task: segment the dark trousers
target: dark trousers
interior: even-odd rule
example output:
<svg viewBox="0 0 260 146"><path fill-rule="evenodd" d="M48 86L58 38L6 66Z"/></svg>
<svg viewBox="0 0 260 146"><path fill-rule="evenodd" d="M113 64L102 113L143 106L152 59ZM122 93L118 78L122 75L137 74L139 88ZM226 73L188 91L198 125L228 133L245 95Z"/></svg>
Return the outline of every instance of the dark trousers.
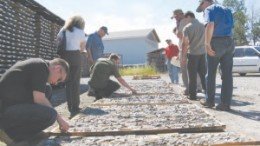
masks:
<svg viewBox="0 0 260 146"><path fill-rule="evenodd" d="M66 96L67 100L68 108L71 113L73 112L77 112L79 110L80 98L80 86L81 68L81 60L80 51L78 50L76 51L67 51L63 54L62 54L61 58L65 60L69 63L70 69L70 71L67 82L65 83L66 85Z"/></svg>
<svg viewBox="0 0 260 146"><path fill-rule="evenodd" d="M106 87L102 88L93 88L95 92L95 95L96 99L101 99L103 97L107 97L111 96L113 92L114 92L120 88L120 85L118 83L111 80L109 80Z"/></svg>
<svg viewBox="0 0 260 146"><path fill-rule="evenodd" d="M196 93L197 85L197 73L199 74L201 81L202 87L205 91L206 87L205 83L206 67L205 54L199 55L193 55L189 54L188 57L188 61L187 68L188 66L189 83L189 94L190 98L196 98L197 91Z"/></svg>
<svg viewBox="0 0 260 146"><path fill-rule="evenodd" d="M78 111L80 102L80 82L81 70L81 66L79 65L71 65L70 68L70 73L68 79L66 83L66 95L68 107L69 111L72 112Z"/></svg>
<svg viewBox="0 0 260 146"><path fill-rule="evenodd" d="M222 75L221 77L222 79L221 94L220 96L221 100L221 104L228 106L230 106L232 98L233 92L233 78L232 74L233 60L234 48L235 48L233 39L230 37L220 37L216 38L212 38L211 43L212 48L215 52L216 54L214 57L207 55L207 73L206 77L207 93L207 101L210 105L215 103L216 79L216 73L219 62L221 66Z"/></svg>
<svg viewBox="0 0 260 146"><path fill-rule="evenodd" d="M1 127L10 137L11 138L16 141L21 141L30 138L39 133L43 130L50 126L56 121L57 113L54 109L49 107L37 104L17 104L12 106L4 107L4 108L2 112L1 125ZM48 99L50 99L51 98L52 90L51 86L47 84L46 88L46 92L45 94Z"/></svg>

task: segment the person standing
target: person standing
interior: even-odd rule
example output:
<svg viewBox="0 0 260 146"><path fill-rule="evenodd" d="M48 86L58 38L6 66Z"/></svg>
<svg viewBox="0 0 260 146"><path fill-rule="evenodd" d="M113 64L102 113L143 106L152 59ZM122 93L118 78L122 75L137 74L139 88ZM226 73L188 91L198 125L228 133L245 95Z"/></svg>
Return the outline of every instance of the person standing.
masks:
<svg viewBox="0 0 260 146"><path fill-rule="evenodd" d="M204 45L204 25L198 21L195 17L194 13L193 13L189 11L185 13L185 17L188 21L189 23L184 27L183 31L182 52L182 64L185 65L187 64L188 69L189 81L189 99L192 100L196 100L197 98L196 96L197 94L196 88L197 84L197 73L199 74L201 81L203 89L205 90L205 78L206 70L205 53L206 53ZM188 57L188 62L186 62L186 61Z"/></svg>
<svg viewBox="0 0 260 146"><path fill-rule="evenodd" d="M173 44L171 40L169 39L167 39L166 42L168 45L165 49L165 55L166 59L167 67L169 73L169 77L170 77L172 83L177 84L179 84L179 79L178 75L179 71L179 67L176 66L171 63L171 59L176 59L180 58L178 56L179 50L177 45Z"/></svg>
<svg viewBox="0 0 260 146"><path fill-rule="evenodd" d="M84 28L85 27L85 23L84 19L80 16L75 16L73 17L72 17L66 22L64 26L58 34L57 36L58 42L62 39L63 35L63 31L65 31L66 39L66 51L61 56L61 58L65 60L69 63L70 67L70 73L68 79L65 84L66 84L66 95L68 107L68 109L71 114L72 117L80 111L79 105L80 103L80 87L81 67L81 61L80 52L83 52L85 48L85 42L86 44Z"/></svg>
<svg viewBox="0 0 260 146"><path fill-rule="evenodd" d="M33 58L22 61L19 61L6 71L2 76L0 80L0 99L2 102L1 117L0 121L1 125L0 126L3 130L0 129L0 140L4 140L7 145L14 145L20 142L28 139L34 136L53 124L56 120L57 121L62 131L65 132L69 129L69 125L57 112L52 106L49 99L50 99L51 93L46 93L46 91L52 92L46 87L46 83L55 85L60 82L65 81L69 72L69 67L68 63L64 60L59 58L54 59L48 62L40 58Z"/></svg>
<svg viewBox="0 0 260 146"><path fill-rule="evenodd" d="M199 7L197 8L197 12L201 12L204 11L204 17L206 21L205 38L205 45L207 53L207 65L206 88L206 100L201 100L201 104L207 107L211 108L215 106L216 76L216 72L219 62L221 66L222 76L222 80L221 93L220 97L221 99L221 103L217 105L216 110L229 111L231 103L233 91L233 84L232 69L233 65L234 43L232 36L234 35L232 31L234 24L233 16L231 10L225 7L218 4L214 4L212 0L201 0Z"/></svg>
<svg viewBox="0 0 260 146"><path fill-rule="evenodd" d="M98 60L95 64L91 66L90 71L91 72L90 79L88 83L94 93L95 94L91 96L95 96L96 100L98 100L104 97L110 97L112 94L114 92L120 88L120 86L117 82L110 80L110 76L113 75L120 83L131 91L132 91L133 94L137 94L136 90L135 90L127 84L127 82L123 79L119 73L117 65L118 66L120 62L120 59L118 55L112 53L109 58L110 59L102 59Z"/></svg>
<svg viewBox="0 0 260 146"><path fill-rule="evenodd" d="M90 66L91 65L95 62L100 58L103 57L104 51L104 46L102 40L102 38L107 34L108 36L108 28L104 26L102 26L98 31L89 35L86 45L87 53L87 58L89 62Z"/></svg>
<svg viewBox="0 0 260 146"><path fill-rule="evenodd" d="M184 26L186 26L188 23L187 19L185 19L183 11L181 9L177 9L173 11L173 17L172 15L171 19L175 19L176 21L176 28L178 28L174 31L177 33L175 33L179 40L179 57L181 63L182 61L182 50L181 46L182 42L183 32L182 34ZM187 65L180 64L180 68L181 70L183 83L185 88L184 95L188 95L189 94L188 77L187 69Z"/></svg>

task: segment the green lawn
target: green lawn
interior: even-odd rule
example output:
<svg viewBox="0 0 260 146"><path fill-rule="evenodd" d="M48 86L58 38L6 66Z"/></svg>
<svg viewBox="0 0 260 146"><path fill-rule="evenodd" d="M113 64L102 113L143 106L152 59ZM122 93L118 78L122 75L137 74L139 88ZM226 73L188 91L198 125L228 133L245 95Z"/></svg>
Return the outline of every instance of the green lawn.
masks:
<svg viewBox="0 0 260 146"><path fill-rule="evenodd" d="M155 67L149 66L144 66L140 67L132 67L122 68L119 70L121 75L123 76L134 75L156 75L160 74L156 71Z"/></svg>

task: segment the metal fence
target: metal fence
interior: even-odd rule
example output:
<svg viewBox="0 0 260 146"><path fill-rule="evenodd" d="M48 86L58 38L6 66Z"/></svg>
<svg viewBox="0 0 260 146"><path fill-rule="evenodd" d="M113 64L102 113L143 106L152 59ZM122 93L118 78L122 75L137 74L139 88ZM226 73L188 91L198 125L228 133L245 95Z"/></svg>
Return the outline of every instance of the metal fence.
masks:
<svg viewBox="0 0 260 146"><path fill-rule="evenodd" d="M32 0L0 0L0 76L17 61L22 60L29 58L40 57L44 59L49 60L56 57L56 36L58 32L63 25L64 24L64 20L52 13L44 7Z"/></svg>

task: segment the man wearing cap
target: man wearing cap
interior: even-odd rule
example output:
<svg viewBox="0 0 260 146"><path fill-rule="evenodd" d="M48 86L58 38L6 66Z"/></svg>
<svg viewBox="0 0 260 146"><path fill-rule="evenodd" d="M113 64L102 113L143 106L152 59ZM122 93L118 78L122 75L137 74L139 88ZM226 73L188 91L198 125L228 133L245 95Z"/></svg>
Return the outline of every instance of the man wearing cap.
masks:
<svg viewBox="0 0 260 146"><path fill-rule="evenodd" d="M228 111L230 110L231 101L233 92L233 81L232 72L233 62L234 46L234 42L232 37L233 33L232 30L234 25L233 16L231 10L220 5L213 3L213 0L201 0L198 9L197 7L197 12L201 12L204 11L204 17L206 21L205 38L205 46L207 53L207 60L206 93L206 100L201 100L201 104L207 107L211 108L215 106L215 88L216 72L219 62L221 66L222 76L222 80L221 93L220 97L222 102L216 107L217 110Z"/></svg>
<svg viewBox="0 0 260 146"><path fill-rule="evenodd" d="M204 25L198 21L195 17L194 13L193 13L189 11L185 13L185 18L191 23L189 23L184 27L183 31L182 52L182 58L183 58L181 63L185 65L186 63L187 57L188 59L187 65L189 77L189 99L191 100L195 100L197 99L196 94L196 89L197 73L199 74L203 89L205 90L205 75L206 71L205 56L206 50L205 52L204 41Z"/></svg>
<svg viewBox="0 0 260 146"><path fill-rule="evenodd" d="M167 39L166 42L168 45L169 46L165 48L165 55L167 63L167 68L169 73L169 77L170 77L172 83L177 84L179 84L179 79L178 75L179 71L179 67L175 66L176 65L171 64L171 59L175 59L174 58L178 59L179 58L178 56L179 50L177 45L173 44L171 40L169 39Z"/></svg>
<svg viewBox="0 0 260 146"><path fill-rule="evenodd" d="M97 59L102 57L104 52L104 46L102 41L102 37L103 37L107 34L108 36L108 31L107 27L103 26L102 25L98 31L89 35L86 45L87 51L87 55L88 55L87 57L90 64L93 64L96 60L97 62Z"/></svg>
<svg viewBox="0 0 260 146"><path fill-rule="evenodd" d="M172 15L171 19L175 18L176 22L176 29L177 27L176 34L177 38L178 36L179 42L179 51L180 61L182 61L182 55L181 57L182 52L182 48L181 48L183 33L182 33L184 26L186 26L188 23L187 19L185 19L183 11L181 9L177 9L173 11L173 17ZM182 76L183 83L186 89L185 88L184 94L187 95L188 95L189 91L188 84L188 80L187 65L180 64L180 65Z"/></svg>

